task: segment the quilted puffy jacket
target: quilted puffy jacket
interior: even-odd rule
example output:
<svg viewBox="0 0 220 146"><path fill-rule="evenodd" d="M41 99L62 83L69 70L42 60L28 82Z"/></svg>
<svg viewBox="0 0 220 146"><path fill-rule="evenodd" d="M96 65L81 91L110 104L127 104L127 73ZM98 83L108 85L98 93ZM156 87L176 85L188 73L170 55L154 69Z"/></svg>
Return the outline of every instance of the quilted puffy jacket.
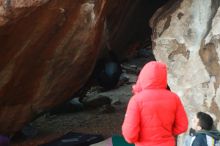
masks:
<svg viewBox="0 0 220 146"><path fill-rule="evenodd" d="M188 127L188 121L186 113L179 97L174 93L166 89L167 85L167 72L166 65L160 62L155 61L151 61L144 66L139 75L136 83L133 87L133 92L134 94L129 101L127 109L122 127L122 133L126 141L130 143L133 143L137 146L175 146L175 136L182 133L186 131Z"/></svg>

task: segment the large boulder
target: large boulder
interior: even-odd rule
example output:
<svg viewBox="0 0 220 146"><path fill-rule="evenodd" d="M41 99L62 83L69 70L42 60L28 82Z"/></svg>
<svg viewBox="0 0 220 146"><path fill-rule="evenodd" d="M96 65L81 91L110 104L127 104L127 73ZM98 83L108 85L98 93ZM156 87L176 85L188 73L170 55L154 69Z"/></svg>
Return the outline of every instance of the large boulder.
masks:
<svg viewBox="0 0 220 146"><path fill-rule="evenodd" d="M220 52L220 0L183 0L181 1L177 1L167 5L157 11L151 19L151 25L154 31L152 38L154 45L154 53L157 59L165 62L168 66L169 79L168 80L170 88L180 96L185 106L189 117L189 121L196 112L201 111L209 112L214 118L220 129L220 90L219 86L220 82L220 64L219 60Z"/></svg>
<svg viewBox="0 0 220 146"><path fill-rule="evenodd" d="M0 52L1 52L0 63L0 134L12 134L17 131L29 121L37 115L50 108L68 99L78 90L84 85L90 75L95 64L99 51L99 44L103 32L104 16L106 8L106 1L101 0L95 1L89 1L55 0L34 0L8 1L0 0L0 14L0 45L1 43Z"/></svg>

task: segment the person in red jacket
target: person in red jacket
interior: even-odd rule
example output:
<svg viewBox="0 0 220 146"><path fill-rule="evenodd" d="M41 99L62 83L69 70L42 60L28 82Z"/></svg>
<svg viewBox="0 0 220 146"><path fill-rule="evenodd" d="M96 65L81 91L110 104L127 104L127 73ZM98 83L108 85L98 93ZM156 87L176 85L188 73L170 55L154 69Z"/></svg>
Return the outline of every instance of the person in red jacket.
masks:
<svg viewBox="0 0 220 146"><path fill-rule="evenodd" d="M156 61L151 61L144 66L139 75L136 83L133 87L133 96L129 101L127 109L122 127L122 133L125 139L129 143L133 143L137 146L175 146L175 137L180 134L184 132L188 129L188 121L186 113L179 97L174 93L166 89L167 87L167 71L166 66L164 63Z"/></svg>

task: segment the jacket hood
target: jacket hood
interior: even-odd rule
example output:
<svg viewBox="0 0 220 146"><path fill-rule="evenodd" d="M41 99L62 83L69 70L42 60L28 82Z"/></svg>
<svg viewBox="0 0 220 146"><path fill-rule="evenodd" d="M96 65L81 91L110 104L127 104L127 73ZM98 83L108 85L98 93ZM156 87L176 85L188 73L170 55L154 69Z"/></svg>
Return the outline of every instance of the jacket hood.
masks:
<svg viewBox="0 0 220 146"><path fill-rule="evenodd" d="M216 130L212 130L210 131L200 131L196 133L200 134L198 133L206 134L212 137L216 140L220 140L220 132Z"/></svg>
<svg viewBox="0 0 220 146"><path fill-rule="evenodd" d="M133 88L132 92L135 94L140 92L144 90L145 89L166 89L167 85L167 69L165 64L161 62L156 61L152 61L148 63L147 63L142 69L138 77L138 79L135 85L133 85L132 90Z"/></svg>

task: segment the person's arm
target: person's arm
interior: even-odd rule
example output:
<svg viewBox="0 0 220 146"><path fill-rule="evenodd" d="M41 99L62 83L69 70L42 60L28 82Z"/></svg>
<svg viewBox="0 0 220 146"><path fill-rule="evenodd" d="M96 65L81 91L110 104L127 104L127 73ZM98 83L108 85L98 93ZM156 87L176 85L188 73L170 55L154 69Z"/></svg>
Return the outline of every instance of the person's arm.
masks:
<svg viewBox="0 0 220 146"><path fill-rule="evenodd" d="M132 97L129 102L125 116L124 121L122 127L122 133L125 139L128 143L134 143L138 141L139 140L140 124L140 112L138 104L135 99L136 98Z"/></svg>
<svg viewBox="0 0 220 146"><path fill-rule="evenodd" d="M186 113L182 104L179 98L177 96L177 107L175 119L173 129L173 134L176 135L180 134L184 132L188 129L188 119Z"/></svg>

